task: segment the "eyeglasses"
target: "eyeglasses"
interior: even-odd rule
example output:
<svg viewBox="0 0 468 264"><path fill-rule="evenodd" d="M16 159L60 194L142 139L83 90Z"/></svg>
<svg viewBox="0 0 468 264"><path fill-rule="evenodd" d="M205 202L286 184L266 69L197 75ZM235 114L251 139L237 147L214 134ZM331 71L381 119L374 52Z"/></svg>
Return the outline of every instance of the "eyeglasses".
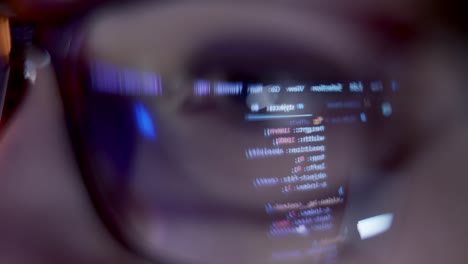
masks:
<svg viewBox="0 0 468 264"><path fill-rule="evenodd" d="M402 98L410 92L397 59L400 53L388 55L372 34L345 20L290 8L243 4L229 6L214 4L207 6L145 4L103 11L50 36L49 44L59 80L70 136L83 177L100 216L117 239L133 250L152 260L195 263L348 263L359 255L362 261L379 261L375 250L393 238L389 229L398 222L405 195L376 199L375 194L396 178L395 174L411 153L412 135L406 130L407 104Z"/></svg>

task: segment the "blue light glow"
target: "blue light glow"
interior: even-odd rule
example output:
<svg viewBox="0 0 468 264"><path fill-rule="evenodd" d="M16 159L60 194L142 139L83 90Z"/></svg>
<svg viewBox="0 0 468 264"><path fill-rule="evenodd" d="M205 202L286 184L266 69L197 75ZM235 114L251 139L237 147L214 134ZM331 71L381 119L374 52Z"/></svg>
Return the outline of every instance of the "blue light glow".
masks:
<svg viewBox="0 0 468 264"><path fill-rule="evenodd" d="M367 115L365 113L361 113L360 116L362 123L366 123L367 121Z"/></svg>
<svg viewBox="0 0 468 264"><path fill-rule="evenodd" d="M395 92L399 90L400 88L400 84L396 81L392 81L392 91Z"/></svg>
<svg viewBox="0 0 468 264"><path fill-rule="evenodd" d="M249 114L247 115L246 115L245 119L249 121L260 121L264 120L283 119L295 118L304 117L310 117L314 116L311 114L291 115L279 115L259 114Z"/></svg>
<svg viewBox="0 0 468 264"><path fill-rule="evenodd" d="M393 112L392 105L390 103L386 102L382 104L382 112L385 117L387 117L391 116Z"/></svg>
<svg viewBox="0 0 468 264"><path fill-rule="evenodd" d="M142 103L137 103L139 104L135 104L134 108L137 125L137 126L139 130L142 135L143 136L149 139L154 140L156 139L156 134L155 127L152 120L150 113L148 111Z"/></svg>

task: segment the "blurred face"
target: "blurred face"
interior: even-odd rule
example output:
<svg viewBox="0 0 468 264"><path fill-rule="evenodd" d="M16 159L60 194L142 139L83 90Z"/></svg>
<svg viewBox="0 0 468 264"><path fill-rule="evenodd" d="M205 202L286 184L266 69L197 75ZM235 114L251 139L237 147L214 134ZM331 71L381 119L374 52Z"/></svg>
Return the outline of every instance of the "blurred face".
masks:
<svg viewBox="0 0 468 264"><path fill-rule="evenodd" d="M79 132L72 139L81 155L74 156L66 128L58 85L50 68L41 69L21 108L4 133L0 146L0 166L3 180L0 207L5 218L0 221L1 232L7 235L1 246L11 252L0 256L12 263L35 259L85 262L135 262L139 260L115 242L97 216L88 198L89 190L106 222L118 236L149 258L184 263L380 263L459 262L463 257L465 213L461 209L465 180L462 165L466 155L466 122L460 48L424 32L404 40L383 34L381 28L372 23L378 9L364 3L343 12L341 7L317 8L301 3L293 4L204 2L171 4L149 3L105 9L93 14L82 27L85 33L79 46L79 72L61 83L71 115L65 117L74 122ZM387 233L367 239L357 222L367 217L390 214L393 218ZM409 22L407 14L395 7L384 8L397 20ZM131 90L133 77L141 86L136 94ZM334 93L330 90L352 88L358 92ZM80 174L93 186L88 190L82 185ZM15 253L27 251L33 258ZM380 92L374 83L381 83L384 88ZM384 12L382 19L385 23L390 16ZM302 86L308 93L298 93Z"/></svg>

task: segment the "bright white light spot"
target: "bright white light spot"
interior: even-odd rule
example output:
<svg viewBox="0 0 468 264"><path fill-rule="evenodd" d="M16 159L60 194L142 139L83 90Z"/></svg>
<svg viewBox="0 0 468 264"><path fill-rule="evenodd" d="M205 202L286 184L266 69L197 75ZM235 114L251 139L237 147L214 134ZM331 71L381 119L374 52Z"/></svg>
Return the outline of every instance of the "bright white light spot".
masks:
<svg viewBox="0 0 468 264"><path fill-rule="evenodd" d="M296 232L300 234L306 234L307 232L307 228L303 225L301 225L296 228Z"/></svg>
<svg viewBox="0 0 468 264"><path fill-rule="evenodd" d="M393 221L393 214L384 214L362 220L357 222L357 228L361 238L363 240L379 235L385 232L390 229L391 226Z"/></svg>

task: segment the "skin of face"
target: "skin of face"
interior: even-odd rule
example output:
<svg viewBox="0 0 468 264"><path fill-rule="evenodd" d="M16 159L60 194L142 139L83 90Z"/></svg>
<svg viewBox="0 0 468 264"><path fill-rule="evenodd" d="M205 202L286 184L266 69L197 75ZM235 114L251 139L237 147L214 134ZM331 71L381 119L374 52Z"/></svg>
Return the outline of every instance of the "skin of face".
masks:
<svg viewBox="0 0 468 264"><path fill-rule="evenodd" d="M78 172L64 122L63 110L53 69L48 66L38 71L36 80L14 118L2 133L0 140L0 257L1 263L145 263L141 259L129 252L114 240L96 214ZM395 173L404 175L408 194L402 202L402 222L394 229L390 254L377 259L379 263L462 263L467 256L465 248L468 230L465 226L468 216L465 207L467 178L464 166L468 156L468 125L463 106L466 93L463 89L463 50L441 32L425 35L406 56L404 69L412 69L405 76L412 89L408 96L410 103L406 104L405 120L419 145L409 159ZM182 22L193 14L194 5L184 4L159 10L157 4L151 4L147 11L136 9L135 13L124 14L110 10L99 15L91 26L90 51L93 55L121 63L147 66L146 53L134 53L142 56L122 56L128 38L115 33L127 24L119 22L122 16L147 13L131 21L137 25L150 21L166 40L159 43L164 51L159 55L156 51L151 54L161 66L151 65L152 69L176 69L195 46L197 41L182 37L195 35L207 38L230 26L234 29L249 26L247 18L253 14L248 4L237 4L235 13L222 2L215 5L200 3L204 16L189 27ZM339 26L331 26L337 20L322 11L294 17L288 15L309 12L285 11L281 13L273 7L267 7L262 15L276 14L274 23L281 25L287 17L292 25L312 21L324 24L311 29L306 27L298 29L322 36L323 42L320 47L329 47L330 56L345 62L351 60L354 51L361 49L369 41L354 40L346 47L330 45L342 38L352 39L359 34L347 31L336 36ZM184 241L196 243L201 236L196 231L206 223L195 224L185 219L165 227L173 233L171 245L157 244L168 257L209 262L207 253L196 255L207 248L188 248ZM225 225L204 227L213 229L208 236L246 232L249 227ZM401 190L389 183L388 188L383 188L372 198L383 201L400 195ZM410 16L393 5L386 4L384 10L405 18ZM16 12L27 16L33 13L25 1ZM367 259L358 256L349 259L349 263L366 263ZM232 17L233 25L222 25L223 14ZM380 9L363 1L361 6L366 10ZM213 254L209 261L219 261L223 256L221 251L219 256ZM74 3L47 3L62 8ZM236 256L232 256L226 263L235 263ZM172 25L173 32L165 29L163 25ZM213 20L221 24L218 28L213 25ZM178 44L167 47L171 40ZM106 48L110 42L119 44ZM165 24L156 22L163 17ZM153 11L160 16L147 15Z"/></svg>

